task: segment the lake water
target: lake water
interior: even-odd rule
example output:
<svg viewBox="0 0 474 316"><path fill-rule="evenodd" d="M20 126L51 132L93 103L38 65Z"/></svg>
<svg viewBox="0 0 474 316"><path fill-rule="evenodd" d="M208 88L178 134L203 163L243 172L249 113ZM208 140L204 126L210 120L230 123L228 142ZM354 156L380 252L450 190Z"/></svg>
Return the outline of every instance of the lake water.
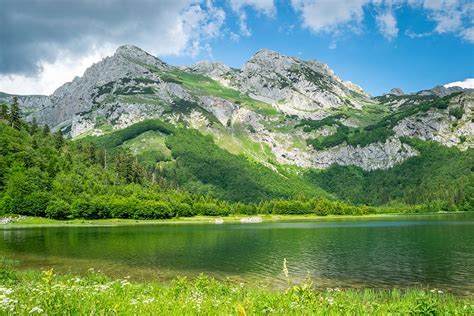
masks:
<svg viewBox="0 0 474 316"><path fill-rule="evenodd" d="M286 281L281 268L286 257L292 281L299 282L309 278L319 287L401 287L422 285L468 295L474 294L474 214L466 214L348 219L328 219L312 221L247 224L170 224L94 227L51 227L5 228L0 230L0 256L13 260L20 269L45 269L51 267L58 271L85 273L90 267L115 277L129 276L135 279L151 279L168 280L178 275L194 276L203 273L223 279L228 277L235 280L258 282L272 286L282 285Z"/></svg>

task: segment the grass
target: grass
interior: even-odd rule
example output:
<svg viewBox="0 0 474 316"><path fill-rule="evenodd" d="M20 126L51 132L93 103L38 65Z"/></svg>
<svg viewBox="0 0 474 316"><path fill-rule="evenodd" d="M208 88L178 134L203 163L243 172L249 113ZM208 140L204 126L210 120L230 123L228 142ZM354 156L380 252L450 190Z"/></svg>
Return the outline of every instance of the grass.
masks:
<svg viewBox="0 0 474 316"><path fill-rule="evenodd" d="M277 115L279 114L277 110L267 103L253 99L237 90L225 87L218 82L206 76L198 74L190 73L180 70L175 69L168 71L160 71L158 72L161 78L165 81L181 84L198 95L202 95L220 97L242 105L260 114L268 116Z"/></svg>
<svg viewBox="0 0 474 316"><path fill-rule="evenodd" d="M53 270L38 272L31 271L19 272L5 265L0 270L0 314L55 314L72 315L101 314L146 315L158 314L163 315L361 315L372 314L383 315L390 314L441 315L453 314L460 315L472 315L474 311L474 301L472 297L462 298L434 289L399 289L385 290L363 289L330 289L318 290L311 284L293 285L288 277L288 288L284 290L270 289L264 286L250 285L228 281L219 281L202 275L194 279L179 277L167 285L154 280L143 283L130 282L127 278L113 280L98 272L91 270L85 275L55 275Z"/></svg>
<svg viewBox="0 0 474 316"><path fill-rule="evenodd" d="M212 223L216 218L220 218L224 219L225 223L239 223L241 219L251 216L260 216L264 222L279 222L302 221L328 221L366 219L371 220L397 218L401 216L419 218L423 216L428 216L439 215L448 216L451 214L466 214L466 212L447 212L413 214L401 213L387 213L359 215L333 215L321 216L314 214L303 214L299 215L279 214L235 215L231 215L223 217L209 216L177 217L169 219L151 219L147 220L127 219L121 219L117 218L89 220L83 219L58 220L40 217L28 216L20 220L15 220L19 215L3 215L14 219L11 223L0 225L0 229L42 226L46 227L51 226L106 226L129 225L166 224L173 224Z"/></svg>

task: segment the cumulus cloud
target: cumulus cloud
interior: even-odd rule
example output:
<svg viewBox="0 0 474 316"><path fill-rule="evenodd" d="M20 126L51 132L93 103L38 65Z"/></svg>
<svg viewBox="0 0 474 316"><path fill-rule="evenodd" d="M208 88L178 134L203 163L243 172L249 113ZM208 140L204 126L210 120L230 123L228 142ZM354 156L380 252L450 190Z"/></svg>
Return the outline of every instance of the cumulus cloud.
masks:
<svg viewBox="0 0 474 316"><path fill-rule="evenodd" d="M84 56L90 52L90 48L110 44L117 46L124 43L137 45L154 54L161 55L183 54L191 43L205 41L204 37L216 37L225 17L224 10L215 8L211 3L197 4L190 0L162 0L158 1L140 0L131 1L123 0L92 1L86 0L65 1L59 0L48 0L36 1L32 0L12 1L2 1L2 24L0 35L2 46L0 53L0 74L23 74L28 75L41 73L43 63L55 63L59 51L66 51L78 57Z"/></svg>
<svg viewBox="0 0 474 316"><path fill-rule="evenodd" d="M433 33L443 34L444 33L452 33L470 42L474 42L474 38L470 34L470 30L473 26L474 14L474 3L470 0L426 0L418 1L412 0L408 3L416 7L421 7L427 10L428 14L428 17L436 23Z"/></svg>
<svg viewBox="0 0 474 316"><path fill-rule="evenodd" d="M449 88L447 87L452 87L456 86L467 89L474 89L474 78L469 78L462 81L458 81L450 83L444 85L444 87Z"/></svg>
<svg viewBox="0 0 474 316"><path fill-rule="evenodd" d="M202 53L211 54L210 40L219 36L225 17L225 11L213 5L212 1L198 2L191 0L162 0L158 1L142 0L129 1L123 0L92 1L88 0L63 1L59 0L28 0L16 1L0 0L0 42L2 46L0 50L0 91L10 91L17 93L24 89L19 87L19 83L30 84L30 91L41 93L48 93L58 85L50 87L55 81L48 79L54 71L63 79L71 80L75 75L80 75L85 69L83 62L95 62L114 51L109 48L123 44L134 44L155 55L175 55L186 54L194 57ZM68 60L75 61L75 65Z"/></svg>
<svg viewBox="0 0 474 316"><path fill-rule="evenodd" d="M238 14L239 18L239 23L240 31L241 35L247 37L252 34L250 29L247 23L247 14L245 10L248 6L249 7L260 13L262 13L268 16L274 16L276 11L276 7L273 0L230 0L230 4L233 11Z"/></svg>
<svg viewBox="0 0 474 316"><path fill-rule="evenodd" d="M92 48L91 52L79 57L66 51L59 52L54 62L44 61L39 61L38 66L43 70L35 75L16 74L0 75L0 91L18 94L51 94L57 88L64 83L72 80L75 76L83 74L86 69L106 56L112 54L116 47L114 46L103 46L100 48Z"/></svg>
<svg viewBox="0 0 474 316"><path fill-rule="evenodd" d="M332 32L349 23L359 24L364 17L363 6L369 3L369 0L351 0L347 1L343 0L292 0L292 4L295 10L301 13L304 26L315 32Z"/></svg>
<svg viewBox="0 0 474 316"><path fill-rule="evenodd" d="M376 15L376 23L381 33L389 40L395 38L399 31L394 13L395 10L403 6L408 6L413 8L417 8L424 11L428 19L434 21L436 25L432 32L424 32L422 36L427 36L428 34L453 33L472 43L472 31L474 16L474 3L470 0L292 0L292 6L301 16L303 26L316 33L330 33L337 36L346 29L352 32L360 32L362 23L364 19L364 9L369 6L374 7L384 13ZM409 30L409 37L416 38L417 33Z"/></svg>
<svg viewBox="0 0 474 316"><path fill-rule="evenodd" d="M397 37L399 31L397 26L397 22L392 12L388 11L389 12L382 13L378 15L377 14L376 20L379 30L385 38L391 40L396 37Z"/></svg>

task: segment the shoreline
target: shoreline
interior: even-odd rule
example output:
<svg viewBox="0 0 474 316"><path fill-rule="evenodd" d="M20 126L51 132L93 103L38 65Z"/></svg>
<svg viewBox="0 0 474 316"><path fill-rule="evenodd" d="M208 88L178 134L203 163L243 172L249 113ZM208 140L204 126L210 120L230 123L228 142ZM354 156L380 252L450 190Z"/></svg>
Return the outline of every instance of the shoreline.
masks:
<svg viewBox="0 0 474 316"><path fill-rule="evenodd" d="M36 217L17 215L6 215L0 216L0 220L7 217L22 217L19 221L12 220L11 222L0 225L0 229L38 227L99 227L143 225L172 224L217 224L213 222L218 219L222 219L224 222L219 224L236 224L240 223L249 225L258 223L241 223L242 219L258 217L263 220L259 223L291 222L308 222L367 219L402 218L420 218L426 216L444 216L464 214L473 214L474 212L433 212L429 213L395 213L356 215L331 215L323 216L311 214L299 215L274 214L238 215L233 215L224 217L212 216L203 216L185 217L166 219L152 219L148 220L134 219L122 219L118 218L85 220L86 219L61 220L57 220L40 217Z"/></svg>

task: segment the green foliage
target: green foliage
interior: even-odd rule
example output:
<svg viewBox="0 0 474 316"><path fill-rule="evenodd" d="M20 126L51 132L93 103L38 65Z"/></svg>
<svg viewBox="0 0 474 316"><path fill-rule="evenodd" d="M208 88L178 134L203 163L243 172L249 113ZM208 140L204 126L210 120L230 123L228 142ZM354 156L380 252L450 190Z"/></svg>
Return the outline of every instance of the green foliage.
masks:
<svg viewBox="0 0 474 316"><path fill-rule="evenodd" d="M394 134L393 128L403 119L421 112L425 112L433 108L443 109L447 109L450 101L457 93L451 95L424 102L407 107L385 117L377 123L369 125L363 128L356 128L344 126L336 121L337 117L333 116L327 117L327 123L337 123L338 127L336 133L328 136L315 139L308 139L307 144L318 150L327 149L345 143L354 146L366 146L369 144L377 142L383 142L388 138ZM327 125L323 120L312 123L304 122L305 128L311 130L313 125L315 130L323 125ZM453 110L455 115L460 115L457 111Z"/></svg>
<svg viewBox="0 0 474 316"><path fill-rule="evenodd" d="M143 133L147 131L158 131L164 134L170 135L174 131L174 127L170 124L157 120L145 120L128 127L112 133L99 137L87 137L82 140L92 143L98 147L105 148L114 148L119 146L126 141L134 138Z"/></svg>
<svg viewBox="0 0 474 316"><path fill-rule="evenodd" d="M16 129L20 129L22 124L21 117L21 115L18 102L18 99L15 95L13 98L13 102L11 105L10 110L8 115L8 119L11 126Z"/></svg>
<svg viewBox="0 0 474 316"><path fill-rule="evenodd" d="M158 74L162 80L183 85L188 89L199 95L208 95L223 98L242 105L244 107L250 108L260 114L267 115L277 115L278 113L271 105L251 98L248 96L236 90L223 86L218 82L206 76L194 73L187 72L181 70L176 69L169 71L159 71Z"/></svg>
<svg viewBox="0 0 474 316"><path fill-rule="evenodd" d="M451 108L449 111L449 115L454 117L459 120L460 119L461 119L465 112L463 107L461 106L456 106L458 107Z"/></svg>
<svg viewBox="0 0 474 316"><path fill-rule="evenodd" d="M341 126L339 120L347 117L347 115L340 113L341 114L331 115L326 117L320 120L315 120L305 119L296 125L295 124L295 128L303 126L303 130L306 132L309 132L313 130L316 130L324 126L329 126L336 125Z"/></svg>
<svg viewBox="0 0 474 316"><path fill-rule="evenodd" d="M310 171L307 176L316 184L321 186L327 191L335 194L342 199L354 203L360 203L376 205L380 205L397 201L409 204L416 204L429 203L429 207L434 211L465 210L474 210L474 174L472 168L474 164L474 151L470 149L463 151L453 148L449 148L433 142L427 142L411 139L404 140L419 151L421 155L410 158L401 164L387 170L380 170L367 172L355 167L334 166L323 172ZM434 201L441 201L439 204Z"/></svg>
<svg viewBox="0 0 474 316"><path fill-rule="evenodd" d="M45 212L46 217L53 219L58 219L63 220L67 218L70 213L71 209L71 206L65 201L61 199L54 199L50 201L49 202Z"/></svg>
<svg viewBox="0 0 474 316"><path fill-rule="evenodd" d="M36 313L48 315L64 314L71 315L111 314L126 315L150 315L159 313L165 315L346 315L473 315L474 309L472 297L459 297L449 294L422 288L382 290L364 289L317 289L310 283L296 284L284 290L260 286L254 283L246 284L229 281L221 281L202 275L192 279L178 277L167 285L152 280L139 283L123 279L113 280L102 274L93 270L84 275L57 275L51 270L41 272L25 271L21 272L7 266L0 268L0 283L3 299L0 309L0 314L13 314L24 315Z"/></svg>
<svg viewBox="0 0 474 316"><path fill-rule="evenodd" d="M215 144L210 136L204 136L195 130L179 129L176 133L167 138L166 142L177 162L177 168L174 172L179 183L184 186L192 181L212 186L215 196L222 199L235 202L252 202L279 197L286 198L296 196L300 191L312 197L320 192L298 177L290 175L280 175L261 165L251 161L244 157L234 155L222 149Z"/></svg>
<svg viewBox="0 0 474 316"><path fill-rule="evenodd" d="M3 103L1 104L0 105L0 119L8 119L8 105Z"/></svg>

